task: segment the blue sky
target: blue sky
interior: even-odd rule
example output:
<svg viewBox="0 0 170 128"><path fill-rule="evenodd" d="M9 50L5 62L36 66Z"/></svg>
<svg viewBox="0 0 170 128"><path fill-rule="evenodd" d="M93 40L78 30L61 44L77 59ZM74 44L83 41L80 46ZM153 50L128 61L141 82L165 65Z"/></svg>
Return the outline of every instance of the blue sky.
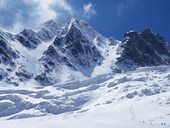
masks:
<svg viewBox="0 0 170 128"><path fill-rule="evenodd" d="M10 30L16 32L20 31L24 28L34 28L47 21L47 20L54 19L58 22L62 22L65 21L71 17L77 17L81 19L87 20L87 22L99 32L106 36L113 37L117 39L122 39L125 32L131 30L142 31L146 27L151 27L153 31L158 32L170 43L170 0L0 0L0 27L4 29Z"/></svg>
<svg viewBox="0 0 170 128"><path fill-rule="evenodd" d="M113 36L116 38L121 39L126 31L133 30L140 31L144 29L146 27L151 27L153 31L158 32L169 42L170 42L170 0L106 0L107 2L102 1L98 2L96 2L100 0L92 0L93 3L96 3L95 8L97 11L96 15L90 20L90 23L99 31L103 33L108 36Z"/></svg>

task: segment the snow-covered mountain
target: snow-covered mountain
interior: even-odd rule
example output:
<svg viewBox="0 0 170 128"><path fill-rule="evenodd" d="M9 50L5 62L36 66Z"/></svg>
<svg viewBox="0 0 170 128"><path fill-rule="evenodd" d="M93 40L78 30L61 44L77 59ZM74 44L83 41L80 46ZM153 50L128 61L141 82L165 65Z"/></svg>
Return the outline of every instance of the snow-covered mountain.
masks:
<svg viewBox="0 0 170 128"><path fill-rule="evenodd" d="M45 85L52 85L57 82L72 81L80 79L85 79L94 76L102 74L111 73L111 61L116 60L116 51L117 45L118 41L115 41L104 37L89 26L86 22L75 19L71 19L68 23L62 25L58 25L57 23L51 20L42 25L38 29L34 30L25 29L18 34L10 34L5 32L1 32L1 36L6 40L6 44L8 44L10 49L8 53L9 55L13 51L16 57L12 58L8 58L13 64L15 68L12 69L9 64L1 64L0 66L3 76L2 82L5 86L6 82L8 84L20 85L20 83L29 83L30 80L38 84ZM100 73L98 69L101 67L107 68ZM113 57L110 56L112 51ZM2 54L2 56L2 62L4 59ZM6 71L8 67L10 71Z"/></svg>
<svg viewBox="0 0 170 128"><path fill-rule="evenodd" d="M121 128L133 127L146 128L170 128L170 83L170 49L169 45L158 33L154 33L148 28L141 32L130 31L126 33L123 40L119 41L112 38L105 37L96 31L84 21L73 18L65 24L58 24L52 20L45 23L35 30L25 29L21 33L13 34L0 30L0 128L15 128L14 123L17 128L45 128L50 126L50 128L62 127L79 128L110 128L114 127Z"/></svg>
<svg viewBox="0 0 170 128"><path fill-rule="evenodd" d="M170 51L165 41L159 34L155 34L149 29L145 29L142 33L138 33L133 31L127 32L123 41L119 41L104 37L99 33L97 32L84 21L75 19L71 19L70 21L65 24L58 25L55 21L51 20L42 25L36 30L25 29L18 34L11 34L6 32L0 31L1 43L1 62L0 66L1 72L1 81L4 85L6 84L12 84L16 85L25 84L29 83L30 81L41 85L53 85L56 83L80 80L86 79L92 77L99 75L125 71L129 70L133 70L139 67L149 66L168 65L170 62Z"/></svg>
<svg viewBox="0 0 170 128"><path fill-rule="evenodd" d="M170 64L170 50L167 43L165 41L158 33L155 34L148 28L143 31L144 32L138 33L134 31L127 32L125 35L125 38L120 45L120 57L118 58L117 65L119 66L121 65L120 69L121 68L127 68L127 67L131 69L132 68L142 67L149 66L166 65Z"/></svg>

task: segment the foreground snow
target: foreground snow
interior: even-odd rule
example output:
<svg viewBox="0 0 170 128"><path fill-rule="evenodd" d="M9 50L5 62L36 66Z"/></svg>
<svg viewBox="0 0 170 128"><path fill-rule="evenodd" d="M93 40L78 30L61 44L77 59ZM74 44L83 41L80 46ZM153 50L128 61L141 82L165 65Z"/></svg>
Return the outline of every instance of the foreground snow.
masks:
<svg viewBox="0 0 170 128"><path fill-rule="evenodd" d="M141 68L133 72L125 73L123 74L103 75L83 81L79 81L70 83L60 84L53 86L44 87L34 86L29 87L28 85L17 87L0 87L0 128L48 128L46 127L57 128L61 127L66 128L139 128L170 128L170 67L164 66L159 67Z"/></svg>

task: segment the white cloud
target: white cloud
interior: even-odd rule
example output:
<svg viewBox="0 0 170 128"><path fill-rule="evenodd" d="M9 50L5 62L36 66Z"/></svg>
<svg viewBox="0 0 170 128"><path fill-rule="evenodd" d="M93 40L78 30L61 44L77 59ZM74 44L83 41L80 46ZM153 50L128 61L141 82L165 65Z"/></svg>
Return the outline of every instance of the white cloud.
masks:
<svg viewBox="0 0 170 128"><path fill-rule="evenodd" d="M51 19L60 20L61 16L64 16L61 14L67 15L68 17L68 15L72 16L74 14L74 10L67 0L0 0L0 16L5 18L1 19L0 24L5 24L9 22L10 26L10 29L14 30L15 31L19 31L26 27L30 28L35 27ZM9 29L9 26L7 26L8 27Z"/></svg>
<svg viewBox="0 0 170 128"><path fill-rule="evenodd" d="M86 18L90 18L91 16L96 14L96 11L92 3L87 3L89 4L84 4L83 6L84 14Z"/></svg>
<svg viewBox="0 0 170 128"><path fill-rule="evenodd" d="M5 5L5 1L4 0L0 0L0 8L3 8Z"/></svg>
<svg viewBox="0 0 170 128"><path fill-rule="evenodd" d="M141 0L124 0L120 2L115 8L116 10L115 9L116 14L120 16L131 8L139 2Z"/></svg>

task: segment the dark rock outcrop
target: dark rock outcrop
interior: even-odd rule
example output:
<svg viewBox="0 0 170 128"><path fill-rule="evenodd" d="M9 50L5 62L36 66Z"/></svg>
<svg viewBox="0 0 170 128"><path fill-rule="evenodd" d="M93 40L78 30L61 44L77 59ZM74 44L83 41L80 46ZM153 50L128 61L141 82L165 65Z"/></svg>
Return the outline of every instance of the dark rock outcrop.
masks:
<svg viewBox="0 0 170 128"><path fill-rule="evenodd" d="M13 50L6 39L4 39L0 34L0 65L2 63L6 65L12 63L14 59L18 58L17 52Z"/></svg>
<svg viewBox="0 0 170 128"><path fill-rule="evenodd" d="M37 48L37 46L42 42L40 40L34 31L26 29L24 29L21 33L16 35L17 40L23 45L29 49L33 49Z"/></svg>
<svg viewBox="0 0 170 128"><path fill-rule="evenodd" d="M137 67L151 66L166 65L170 64L170 50L165 42L165 41L159 34L155 34L149 29L145 29L142 33L138 33L133 31L125 33L125 37L121 44L119 50L120 48L119 54L121 54L117 61L117 64L120 69L124 69L129 70L134 69Z"/></svg>

